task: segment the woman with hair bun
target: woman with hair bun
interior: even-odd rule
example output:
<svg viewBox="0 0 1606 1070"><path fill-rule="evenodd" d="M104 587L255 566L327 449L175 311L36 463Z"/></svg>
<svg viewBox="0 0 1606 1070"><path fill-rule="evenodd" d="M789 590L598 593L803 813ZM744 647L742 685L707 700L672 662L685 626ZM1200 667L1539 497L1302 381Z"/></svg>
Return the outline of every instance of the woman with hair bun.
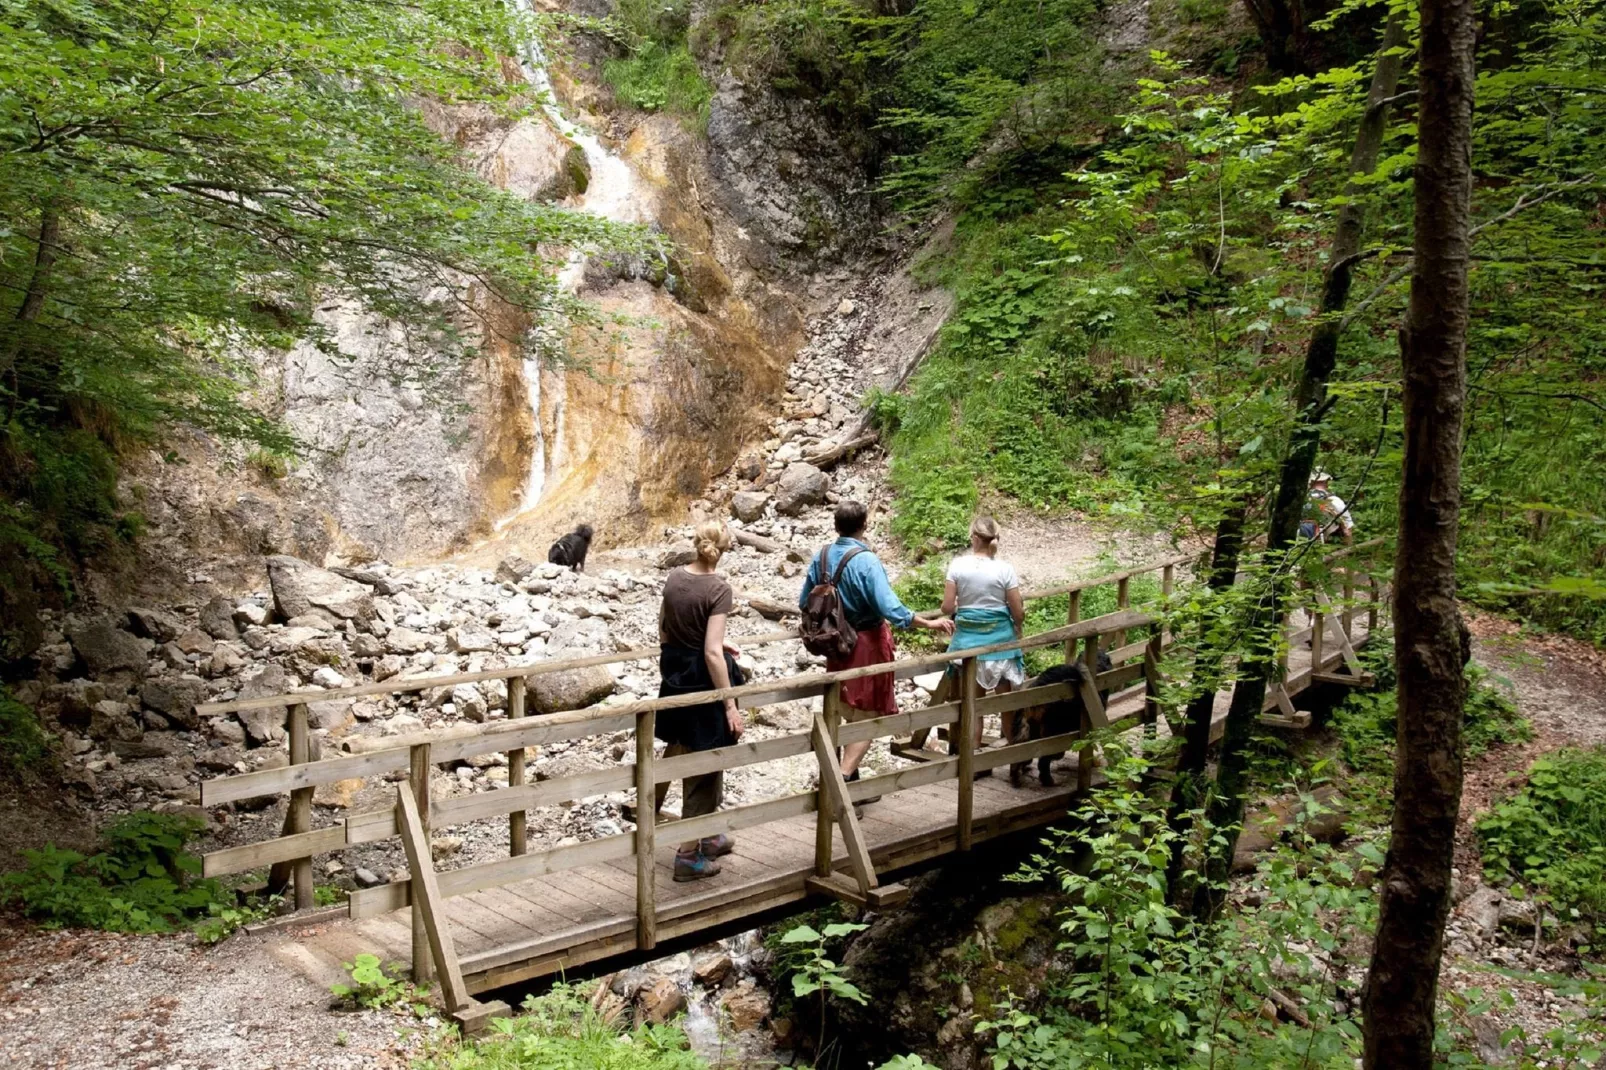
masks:
<svg viewBox="0 0 1606 1070"><path fill-rule="evenodd" d="M710 521L698 524L693 540L698 560L672 572L666 580L660 614L661 668L660 698L738 686L745 680L735 660L741 651L725 642L727 618L734 604L731 587L715 570L722 556L732 545L732 535L722 522ZM667 743L664 758L734 744L744 731L743 718L733 699L661 711L656 718L655 736ZM714 876L721 870L717 859L733 850L734 841L724 834L681 844L674 859L674 881L690 881ZM723 772L716 771L682 780L682 820L717 811L723 798ZM668 782L656 785L653 820L669 788ZM648 819L638 812L638 820Z"/></svg>
<svg viewBox="0 0 1606 1070"><path fill-rule="evenodd" d="M956 628L948 649L953 651L1002 643L1023 636L1024 608L1018 575L1012 565L998 559L999 527L990 516L978 516L970 527L970 552L954 558L947 570L942 612L953 617ZM1007 692L1026 683L1024 656L1018 648L979 656L977 683L982 692ZM1002 738L1012 738L1016 712L1002 713ZM982 726L980 717L976 724L976 744L980 746ZM976 777L991 776L991 770L983 770Z"/></svg>

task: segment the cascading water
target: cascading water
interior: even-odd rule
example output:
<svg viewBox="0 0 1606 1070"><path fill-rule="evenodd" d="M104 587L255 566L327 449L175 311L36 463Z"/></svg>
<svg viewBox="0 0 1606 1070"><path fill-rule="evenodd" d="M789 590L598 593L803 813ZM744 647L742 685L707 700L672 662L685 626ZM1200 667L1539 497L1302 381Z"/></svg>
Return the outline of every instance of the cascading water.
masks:
<svg viewBox="0 0 1606 1070"><path fill-rule="evenodd" d="M526 46L520 62L528 83L541 96L543 111L559 131L582 148L589 175L586 191L572 198L573 206L610 220L631 223L644 222L636 176L626 162L603 146L597 136L570 121L562 112L552 91L546 59L539 40L532 39ZM535 448L519 508L497 526L504 527L520 514L536 507L544 491L549 460L555 463L558 458L549 456L541 416L541 363L538 356L522 361L535 426ZM573 293L583 278L586 256L584 250L574 250L559 273L558 282L562 288ZM553 400L557 419L554 449L560 448L563 428L562 395ZM538 14L531 0L516 0L521 8L532 15Z"/></svg>

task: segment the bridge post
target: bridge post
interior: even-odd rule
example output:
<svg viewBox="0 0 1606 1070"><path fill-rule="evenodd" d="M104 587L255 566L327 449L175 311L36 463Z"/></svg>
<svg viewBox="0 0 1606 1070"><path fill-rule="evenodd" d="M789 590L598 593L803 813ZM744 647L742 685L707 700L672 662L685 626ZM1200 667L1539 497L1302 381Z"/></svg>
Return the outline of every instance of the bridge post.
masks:
<svg viewBox="0 0 1606 1070"><path fill-rule="evenodd" d="M1087 708L1086 693L1093 693L1096 701L1098 665L1100 637L1097 633L1087 637L1083 653L1084 666L1089 683L1082 688L1084 695L1080 731L1085 740L1091 735L1093 724L1091 713ZM1078 751L1078 790L1083 792L1090 791L1095 757L1094 748L1089 741Z"/></svg>
<svg viewBox="0 0 1606 1070"><path fill-rule="evenodd" d="M1069 593L1069 602L1067 618L1067 625L1077 624L1080 619L1081 600L1082 592L1079 588ZM1075 660L1077 644L1076 638L1066 640L1064 660L1068 663Z"/></svg>
<svg viewBox="0 0 1606 1070"><path fill-rule="evenodd" d="M1117 588L1118 610L1127 610L1130 606L1130 576L1122 576L1117 582ZM1125 646L1128 637L1125 628L1116 632L1110 643L1112 647Z"/></svg>
<svg viewBox="0 0 1606 1070"><path fill-rule="evenodd" d="M974 795L973 765L976 722L976 703L978 660L974 657L963 659L961 672L960 717L957 730L958 782L957 842L959 851L969 851L972 845L973 833L972 827Z"/></svg>
<svg viewBox="0 0 1606 1070"><path fill-rule="evenodd" d="M635 730L636 736L635 795L636 809L636 838L635 842L637 898L637 945L639 950L652 950L656 944L655 862L656 789L653 771L654 755L655 711L649 709L637 713Z"/></svg>
<svg viewBox="0 0 1606 1070"><path fill-rule="evenodd" d="M1326 623L1326 617L1319 607L1313 603L1308 611L1312 622L1312 632L1310 642L1311 671L1314 673L1322 671L1324 650L1324 635Z"/></svg>
<svg viewBox="0 0 1606 1070"><path fill-rule="evenodd" d="M1143 657L1143 669L1145 681L1145 693L1143 719L1145 737L1153 739L1157 734L1157 723L1160 711L1159 698L1160 679L1159 666L1163 648L1163 625L1151 625L1151 636Z"/></svg>
<svg viewBox="0 0 1606 1070"><path fill-rule="evenodd" d="M430 744L422 743L410 747L409 775L425 852L425 860L430 862L430 775L431 771ZM433 956L430 941L429 924L418 888L414 886L411 896L413 978L416 984L428 983L434 976Z"/></svg>
<svg viewBox="0 0 1606 1070"><path fill-rule="evenodd" d="M309 713L307 705L297 703L290 708L289 727L289 761L293 766L310 762ZM289 835L311 831L312 798L315 788L296 789L291 793L285 829ZM314 904L315 896L311 857L301 857L293 861L294 898L296 910L310 909Z"/></svg>
<svg viewBox="0 0 1606 1070"><path fill-rule="evenodd" d="M827 777L832 774L824 762L819 762L815 863L815 874L820 877L830 877L832 870L833 823L835 819L832 796L827 786ZM837 744L841 719L841 682L832 682L823 697L823 719L825 728L831 737L827 744L834 750Z"/></svg>
<svg viewBox="0 0 1606 1070"><path fill-rule="evenodd" d="M1354 575L1353 569L1346 566L1343 570L1343 606L1341 614L1342 628L1346 638L1353 638L1353 627L1355 590Z"/></svg>
<svg viewBox="0 0 1606 1070"><path fill-rule="evenodd" d="M1368 578L1370 595L1367 613L1369 639L1372 632L1377 630L1379 618L1380 592L1380 584L1375 574L1369 574Z"/></svg>
<svg viewBox="0 0 1606 1070"><path fill-rule="evenodd" d="M509 813L510 855L515 856L525 855L527 849L527 816L525 810L516 810ZM510 720L522 718L526 712L526 678L522 676L508 678L508 715ZM508 787L513 788L524 786L526 777L526 748L520 747L507 752L508 768Z"/></svg>

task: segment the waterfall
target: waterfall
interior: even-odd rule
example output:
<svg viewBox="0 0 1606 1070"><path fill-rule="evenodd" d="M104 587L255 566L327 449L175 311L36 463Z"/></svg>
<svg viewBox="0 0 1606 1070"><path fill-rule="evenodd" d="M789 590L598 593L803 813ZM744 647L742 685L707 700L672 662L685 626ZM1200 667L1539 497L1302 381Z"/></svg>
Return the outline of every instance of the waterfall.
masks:
<svg viewBox="0 0 1606 1070"><path fill-rule="evenodd" d="M624 160L603 146L595 134L570 121L558 106L548 74L547 59L538 39L529 40L519 60L528 83L541 97L543 111L563 135L581 147L589 175L586 191L572 199L573 207L614 221L632 223L648 222L643 216L635 174ZM541 363L538 356L522 361L535 426L535 448L521 501L515 512L497 525L501 529L520 514L536 507L545 489L548 450L541 418ZM586 258L584 250L574 250L558 274L559 287L572 293L582 281ZM557 408L557 434L561 441L563 396L553 399ZM520 8L533 15L538 14L532 0L516 0Z"/></svg>

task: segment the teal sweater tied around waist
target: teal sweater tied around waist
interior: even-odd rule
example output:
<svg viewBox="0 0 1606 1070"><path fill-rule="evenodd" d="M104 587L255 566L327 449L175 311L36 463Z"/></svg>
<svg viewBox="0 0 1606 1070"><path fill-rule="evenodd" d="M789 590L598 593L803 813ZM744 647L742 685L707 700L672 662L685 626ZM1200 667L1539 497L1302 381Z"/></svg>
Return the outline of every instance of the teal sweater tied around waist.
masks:
<svg viewBox="0 0 1606 1070"><path fill-rule="evenodd" d="M948 648L950 652L1008 642L1016 638L1013 619L1008 607L992 608L961 608L954 616L956 629ZM978 655L980 661L1015 660L1024 667L1024 658L1021 650L1018 648Z"/></svg>

